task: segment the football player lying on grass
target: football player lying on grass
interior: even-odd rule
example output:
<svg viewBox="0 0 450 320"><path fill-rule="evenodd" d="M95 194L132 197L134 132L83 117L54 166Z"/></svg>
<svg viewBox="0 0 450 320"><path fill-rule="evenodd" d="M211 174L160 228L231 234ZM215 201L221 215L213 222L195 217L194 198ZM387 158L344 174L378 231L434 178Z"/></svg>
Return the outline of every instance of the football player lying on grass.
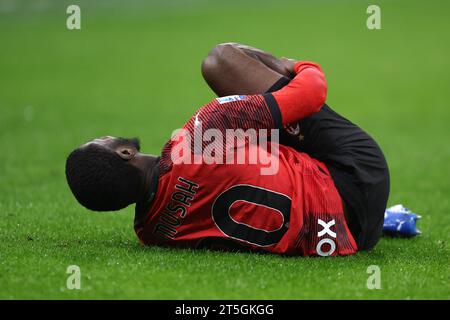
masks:
<svg viewBox="0 0 450 320"><path fill-rule="evenodd" d="M383 154L376 142L360 128L334 111L326 103L327 86L322 68L316 63L275 57L258 49L234 43L217 45L203 61L202 73L207 83L219 97L200 108L181 130L166 143L159 157L141 153L138 139L113 138L109 136L93 140L74 150L67 159L66 166L67 181L76 199L86 208L97 211L115 211L136 203L135 232L144 245L174 246L184 248L203 248L259 251L290 255L311 255L326 256L349 255L361 250L371 250L380 238L389 191L389 170ZM236 135L229 141L223 141L231 133Z"/></svg>

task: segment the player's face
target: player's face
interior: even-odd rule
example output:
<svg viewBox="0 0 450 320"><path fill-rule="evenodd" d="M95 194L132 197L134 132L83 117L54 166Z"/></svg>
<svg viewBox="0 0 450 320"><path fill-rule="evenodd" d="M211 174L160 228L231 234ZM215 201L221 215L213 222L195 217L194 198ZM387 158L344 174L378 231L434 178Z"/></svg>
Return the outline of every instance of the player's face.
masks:
<svg viewBox="0 0 450 320"><path fill-rule="evenodd" d="M92 144L96 144L109 149L115 152L124 159L131 160L135 155L139 153L140 149L140 144L139 139L135 138L124 138L109 136L103 136L105 137L95 138L82 146L86 146Z"/></svg>

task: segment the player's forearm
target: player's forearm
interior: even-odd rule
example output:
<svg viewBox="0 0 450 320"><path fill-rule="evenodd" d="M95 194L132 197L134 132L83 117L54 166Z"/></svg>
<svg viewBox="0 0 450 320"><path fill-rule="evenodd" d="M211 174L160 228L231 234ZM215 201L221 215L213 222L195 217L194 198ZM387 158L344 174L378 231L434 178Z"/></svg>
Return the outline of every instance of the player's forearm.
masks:
<svg viewBox="0 0 450 320"><path fill-rule="evenodd" d="M291 61L287 65L291 64L292 70L297 74L291 82L280 90L273 93L281 112L283 124L293 123L311 115L319 111L325 102L327 94L327 86L324 74L319 65L308 61L301 61L295 62Z"/></svg>

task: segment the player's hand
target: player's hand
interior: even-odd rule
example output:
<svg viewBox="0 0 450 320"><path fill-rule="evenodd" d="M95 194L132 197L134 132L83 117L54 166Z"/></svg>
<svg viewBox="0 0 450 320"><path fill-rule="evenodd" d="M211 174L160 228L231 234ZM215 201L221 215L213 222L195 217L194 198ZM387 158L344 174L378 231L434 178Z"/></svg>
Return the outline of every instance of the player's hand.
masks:
<svg viewBox="0 0 450 320"><path fill-rule="evenodd" d="M295 76L295 70L294 68L297 61L296 60L284 57L283 57L279 59L279 60L283 66L287 73L291 74L291 75Z"/></svg>

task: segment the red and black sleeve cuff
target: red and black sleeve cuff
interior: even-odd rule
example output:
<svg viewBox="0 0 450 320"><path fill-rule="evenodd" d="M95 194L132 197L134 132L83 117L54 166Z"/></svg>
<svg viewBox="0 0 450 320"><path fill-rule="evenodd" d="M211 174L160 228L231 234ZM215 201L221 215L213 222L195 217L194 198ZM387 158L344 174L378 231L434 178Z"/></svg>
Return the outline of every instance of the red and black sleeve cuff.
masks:
<svg viewBox="0 0 450 320"><path fill-rule="evenodd" d="M274 97L271 93L267 93L263 95L263 96L274 121L274 128L277 129L281 129L282 127L282 118L280 109Z"/></svg>

